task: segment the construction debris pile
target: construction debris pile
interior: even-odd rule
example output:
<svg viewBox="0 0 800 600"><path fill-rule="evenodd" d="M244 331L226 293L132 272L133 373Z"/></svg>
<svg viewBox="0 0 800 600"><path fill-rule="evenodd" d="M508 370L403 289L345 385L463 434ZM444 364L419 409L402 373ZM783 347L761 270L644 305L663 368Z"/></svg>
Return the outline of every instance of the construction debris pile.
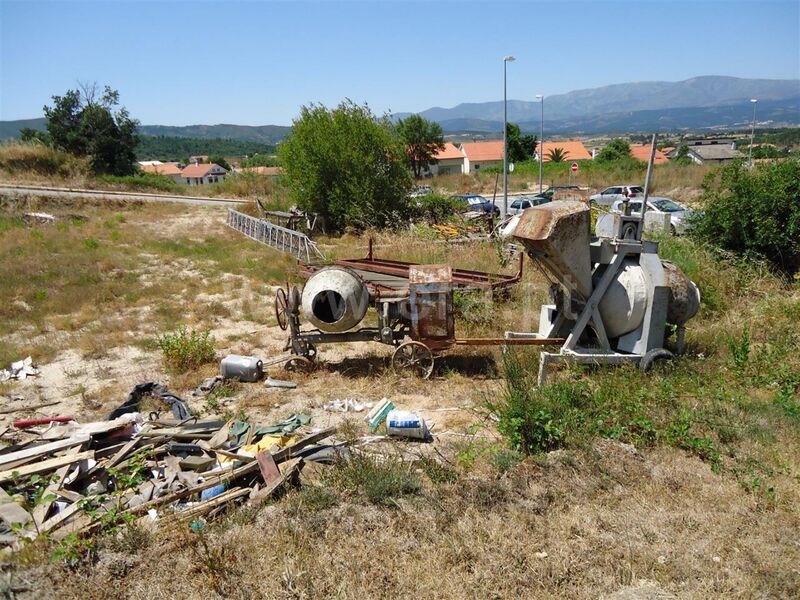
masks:
<svg viewBox="0 0 800 600"><path fill-rule="evenodd" d="M68 416L14 422L16 443L0 450L0 544L15 550L23 540L46 534L58 541L69 535L91 534L116 525L135 521L154 527L195 526L238 503L259 504L282 488L284 483L296 476L305 461L329 463L349 450L341 444L319 444L336 433L334 428L312 430L309 416L297 413L279 423L264 426L243 420L205 420L185 415L185 403L155 383L137 385L127 400L104 421L79 424ZM154 401L171 407L173 418L163 418L156 412L138 412L145 405L151 406Z"/></svg>

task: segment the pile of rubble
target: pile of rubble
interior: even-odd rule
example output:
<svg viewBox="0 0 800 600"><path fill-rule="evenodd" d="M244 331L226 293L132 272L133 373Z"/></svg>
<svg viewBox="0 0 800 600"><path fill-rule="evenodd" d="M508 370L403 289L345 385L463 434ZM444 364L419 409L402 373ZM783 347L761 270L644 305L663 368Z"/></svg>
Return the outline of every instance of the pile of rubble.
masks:
<svg viewBox="0 0 800 600"><path fill-rule="evenodd" d="M242 420L205 420L189 416L184 402L156 383L137 385L125 403L109 415L109 420L79 424L69 416L15 422L17 442L0 450L0 544L16 549L23 538L32 539L43 533L60 540L70 534L87 535L117 524L139 520L152 526L171 527L210 518L238 503L259 504L274 494L302 468L304 461L328 463L348 451L342 443L321 444L335 433L335 428L312 430L308 415L296 414L279 423L265 426ZM172 418L163 418L158 412L138 412L144 401L168 404L172 410Z"/></svg>

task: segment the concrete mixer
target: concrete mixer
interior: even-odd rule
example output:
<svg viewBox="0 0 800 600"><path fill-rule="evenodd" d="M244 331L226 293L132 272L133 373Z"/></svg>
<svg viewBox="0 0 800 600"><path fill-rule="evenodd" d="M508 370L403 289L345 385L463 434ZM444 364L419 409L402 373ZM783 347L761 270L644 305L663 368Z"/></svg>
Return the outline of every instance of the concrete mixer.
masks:
<svg viewBox="0 0 800 600"><path fill-rule="evenodd" d="M601 214L598 219L595 238L590 235L590 208L580 201L556 201L528 209L515 217L503 228L503 233L521 243L530 257L552 281L550 291L551 303L541 306L538 332L505 332L508 340L565 338L558 353L542 352L540 356L539 385L546 383L548 365L553 363L600 364L637 363L642 371L648 371L655 361L672 358L672 353L663 347L671 325L676 329L676 352L683 351L684 324L698 312L700 301L699 290L675 264L659 259L657 241L641 240L643 217L625 207L621 214Z"/></svg>

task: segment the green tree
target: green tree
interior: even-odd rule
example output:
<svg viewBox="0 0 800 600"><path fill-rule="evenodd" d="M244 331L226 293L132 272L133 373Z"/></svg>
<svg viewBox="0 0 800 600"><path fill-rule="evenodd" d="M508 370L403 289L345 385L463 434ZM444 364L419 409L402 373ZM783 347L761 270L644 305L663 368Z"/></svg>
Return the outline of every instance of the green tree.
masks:
<svg viewBox="0 0 800 600"><path fill-rule="evenodd" d="M740 160L710 172L703 184L705 205L695 224L694 233L701 238L719 247L746 257L754 255L764 257L780 270L789 275L800 271L800 159L792 158L783 161L760 164L751 170L746 167L746 161Z"/></svg>
<svg viewBox="0 0 800 600"><path fill-rule="evenodd" d="M44 111L47 121L47 130L54 146L77 156L89 156L93 172L100 174L129 175L134 173L136 157L135 150L139 140L136 132L139 122L130 118L127 110L119 105L119 93L106 85L101 96L94 85L82 84L79 90L69 90L62 96L53 96L53 107L45 106Z"/></svg>
<svg viewBox="0 0 800 600"><path fill-rule="evenodd" d="M560 163L565 161L567 154L563 148L559 147L555 147L548 151L547 156L550 162L555 163Z"/></svg>
<svg viewBox="0 0 800 600"><path fill-rule="evenodd" d="M531 158L535 152L537 141L536 136L530 135L522 135L519 127L517 124L509 122L507 125L507 132L508 156L509 162L522 162Z"/></svg>
<svg viewBox="0 0 800 600"><path fill-rule="evenodd" d="M231 170L230 164L228 162L224 157L220 155L210 156L208 162L211 163L216 164L221 167L229 171Z"/></svg>
<svg viewBox="0 0 800 600"><path fill-rule="evenodd" d="M300 116L293 123L292 133L279 147L279 160L284 170L291 197L303 209L318 212L323 217L328 230L341 231L348 226L360 229L372 226L381 227L393 225L408 215L410 203L406 195L411 186L411 177L406 165L405 149L387 117L376 118L367 105L360 106L347 99L334 109L315 104L302 107Z"/></svg>
<svg viewBox="0 0 800 600"><path fill-rule="evenodd" d="M692 164L692 160L688 153L688 145L682 141L678 146L675 156L671 161L672 164L681 165L688 165Z"/></svg>
<svg viewBox="0 0 800 600"><path fill-rule="evenodd" d="M47 132L25 127L21 129L19 135L20 142L38 142L46 145L50 145L51 141L50 137Z"/></svg>
<svg viewBox="0 0 800 600"><path fill-rule="evenodd" d="M625 140L619 138L615 138L598 153L595 160L601 163L605 162L609 162L629 160L634 160L630 154L630 144Z"/></svg>
<svg viewBox="0 0 800 600"><path fill-rule="evenodd" d="M408 162L415 178L419 178L424 170L430 165L437 162L434 157L438 151L443 150L445 146L443 136L443 130L438 123L430 121L419 115L415 114L397 122L395 128L400 138L405 145Z"/></svg>

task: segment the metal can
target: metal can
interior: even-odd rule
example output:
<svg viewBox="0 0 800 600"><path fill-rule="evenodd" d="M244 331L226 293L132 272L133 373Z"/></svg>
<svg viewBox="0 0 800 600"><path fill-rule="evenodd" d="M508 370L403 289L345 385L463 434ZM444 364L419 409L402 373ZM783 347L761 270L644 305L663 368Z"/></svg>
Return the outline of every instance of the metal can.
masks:
<svg viewBox="0 0 800 600"><path fill-rule="evenodd" d="M222 377L228 379L237 379L243 382L254 382L259 380L263 375L263 364L262 360L256 357L236 355L228 355L220 362L220 372Z"/></svg>

